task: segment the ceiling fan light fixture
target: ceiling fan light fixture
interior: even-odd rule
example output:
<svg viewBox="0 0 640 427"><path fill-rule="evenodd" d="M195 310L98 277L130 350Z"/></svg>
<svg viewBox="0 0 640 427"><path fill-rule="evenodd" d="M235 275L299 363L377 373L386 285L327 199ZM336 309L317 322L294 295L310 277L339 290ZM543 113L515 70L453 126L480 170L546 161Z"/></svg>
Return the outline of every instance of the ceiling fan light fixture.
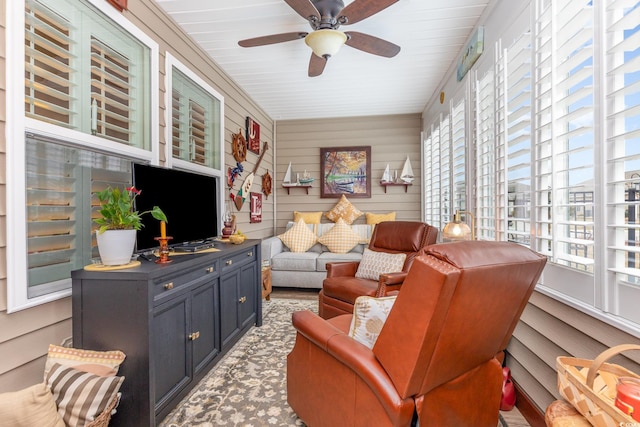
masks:
<svg viewBox="0 0 640 427"><path fill-rule="evenodd" d="M333 56L339 51L341 46L347 42L347 36L343 32L331 29L321 29L310 33L305 38L305 43L313 50L314 54L320 57Z"/></svg>

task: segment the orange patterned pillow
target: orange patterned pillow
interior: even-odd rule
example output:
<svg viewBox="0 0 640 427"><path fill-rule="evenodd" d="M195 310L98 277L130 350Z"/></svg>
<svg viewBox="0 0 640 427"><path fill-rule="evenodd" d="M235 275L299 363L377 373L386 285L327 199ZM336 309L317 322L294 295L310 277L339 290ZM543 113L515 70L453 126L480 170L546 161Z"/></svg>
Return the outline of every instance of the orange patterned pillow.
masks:
<svg viewBox="0 0 640 427"><path fill-rule="evenodd" d="M339 201L330 211L325 214L328 219L336 223L339 218L342 218L346 224L350 225L359 217L364 214L360 210L355 207L346 197L347 196L343 195Z"/></svg>

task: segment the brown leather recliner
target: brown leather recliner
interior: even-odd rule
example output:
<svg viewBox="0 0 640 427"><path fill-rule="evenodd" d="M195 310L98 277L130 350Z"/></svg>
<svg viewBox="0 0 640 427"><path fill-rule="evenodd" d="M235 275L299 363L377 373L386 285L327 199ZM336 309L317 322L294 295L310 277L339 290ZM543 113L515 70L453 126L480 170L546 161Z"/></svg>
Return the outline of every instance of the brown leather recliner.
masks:
<svg viewBox="0 0 640 427"><path fill-rule="evenodd" d="M359 261L327 263L327 277L323 282L323 287L319 294L319 315L324 318L329 318L342 314L352 313L355 300L358 296L366 295L381 297L399 289L409 270L414 259L426 246L436 243L438 232L436 228L422 222L404 221L390 221L376 224L368 248L373 251L392 253L403 253L407 255L402 272L382 274L378 281L354 277L359 265Z"/></svg>
<svg viewBox="0 0 640 427"><path fill-rule="evenodd" d="M416 258L372 350L348 336L352 315L344 315L325 320L307 310L293 313L293 324L297 331L295 344L287 360L287 380L288 402L300 418L309 426L409 426L415 413L421 426L454 426L495 427L498 422L502 383L502 370L496 355L506 347L515 327L545 265L545 257L515 243L501 242L469 241L434 245L427 248L426 254Z"/></svg>

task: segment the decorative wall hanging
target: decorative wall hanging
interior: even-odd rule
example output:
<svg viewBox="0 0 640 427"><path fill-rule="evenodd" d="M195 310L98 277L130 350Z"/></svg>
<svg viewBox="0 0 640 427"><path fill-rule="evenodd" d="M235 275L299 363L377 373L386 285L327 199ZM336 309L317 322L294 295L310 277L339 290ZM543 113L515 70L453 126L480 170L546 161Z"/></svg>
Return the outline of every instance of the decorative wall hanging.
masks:
<svg viewBox="0 0 640 427"><path fill-rule="evenodd" d="M260 125L251 118L247 116L246 121L246 126L247 144L249 150L256 154L260 154Z"/></svg>
<svg viewBox="0 0 640 427"><path fill-rule="evenodd" d="M234 202L238 210L238 211L242 208L243 204L247 197L250 191L253 181L254 177L265 154L268 148L268 144L265 140L262 154L261 154L253 170L245 179L240 189L234 199Z"/></svg>
<svg viewBox="0 0 640 427"><path fill-rule="evenodd" d="M356 147L347 147L321 148L321 162L320 166L321 176L321 198L327 198L340 197L344 194L351 198L356 197L367 198L371 197L371 183L370 179L371 171L371 146L358 146Z"/></svg>
<svg viewBox="0 0 640 427"><path fill-rule="evenodd" d="M262 177L262 190L265 195L265 196L268 200L268 196L271 194L272 190L272 178L270 175L268 170Z"/></svg>
<svg viewBox="0 0 640 427"><path fill-rule="evenodd" d="M241 162L245 161L246 157L247 149L247 144L240 128L238 134L232 134L232 152L234 157L237 162Z"/></svg>
<svg viewBox="0 0 640 427"><path fill-rule="evenodd" d="M237 162L235 167L233 168L229 167L227 173L227 184L229 188L229 189L233 188L234 183L236 178L243 172L243 167L241 163Z"/></svg>
<svg viewBox="0 0 640 427"><path fill-rule="evenodd" d="M457 69L457 81L461 81L468 71L474 64L483 52L484 48L484 27L479 27L475 32L471 39L466 46L466 48L463 53L458 62Z"/></svg>
<svg viewBox="0 0 640 427"><path fill-rule="evenodd" d="M250 223L260 223L262 220L262 193L250 192Z"/></svg>

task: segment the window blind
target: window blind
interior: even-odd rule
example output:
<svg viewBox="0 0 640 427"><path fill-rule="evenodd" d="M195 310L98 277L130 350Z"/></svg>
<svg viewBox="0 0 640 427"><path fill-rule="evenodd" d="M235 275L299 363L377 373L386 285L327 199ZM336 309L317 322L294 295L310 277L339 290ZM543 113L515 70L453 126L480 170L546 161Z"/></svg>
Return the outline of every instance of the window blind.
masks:
<svg viewBox="0 0 640 427"><path fill-rule="evenodd" d="M475 178L476 186L475 208L476 216L476 229L477 238L481 240L492 240L496 239L495 228L495 189L496 185L495 166L495 128L494 124L495 118L494 109L495 105L494 78L494 70L489 70L480 78L476 82L475 104L476 146Z"/></svg>
<svg viewBox="0 0 640 427"><path fill-rule="evenodd" d="M465 97L463 96L452 105L451 112L451 131L452 135L451 139L452 153L452 171L453 187L454 191L453 196L453 210L467 210L467 203L466 196L467 192L466 183L467 170L466 165L466 156L467 152L466 148L465 101Z"/></svg>

